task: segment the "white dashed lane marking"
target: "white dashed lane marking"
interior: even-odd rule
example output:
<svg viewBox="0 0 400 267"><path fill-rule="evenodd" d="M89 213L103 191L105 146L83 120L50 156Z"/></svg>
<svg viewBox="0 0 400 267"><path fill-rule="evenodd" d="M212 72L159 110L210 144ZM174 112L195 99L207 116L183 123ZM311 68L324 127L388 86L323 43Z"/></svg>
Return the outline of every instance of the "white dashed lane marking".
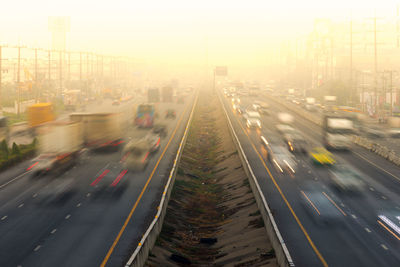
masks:
<svg viewBox="0 0 400 267"><path fill-rule="evenodd" d="M386 245L382 244L381 243L381 247L385 249L386 250L388 250L388 247Z"/></svg>
<svg viewBox="0 0 400 267"><path fill-rule="evenodd" d="M36 252L37 251L42 247L39 245L36 247L35 247L34 251Z"/></svg>
<svg viewBox="0 0 400 267"><path fill-rule="evenodd" d="M69 213L65 218L65 219L69 219L71 216Z"/></svg>
<svg viewBox="0 0 400 267"><path fill-rule="evenodd" d="M8 216L6 215L1 218L2 221L6 219Z"/></svg>
<svg viewBox="0 0 400 267"><path fill-rule="evenodd" d="M365 231L369 233L371 233L371 230L369 228L365 228Z"/></svg>
<svg viewBox="0 0 400 267"><path fill-rule="evenodd" d="M54 234L57 230L58 229L53 229L51 232L51 234Z"/></svg>
<svg viewBox="0 0 400 267"><path fill-rule="evenodd" d="M18 208L20 208L24 206L24 203L23 203L19 205Z"/></svg>

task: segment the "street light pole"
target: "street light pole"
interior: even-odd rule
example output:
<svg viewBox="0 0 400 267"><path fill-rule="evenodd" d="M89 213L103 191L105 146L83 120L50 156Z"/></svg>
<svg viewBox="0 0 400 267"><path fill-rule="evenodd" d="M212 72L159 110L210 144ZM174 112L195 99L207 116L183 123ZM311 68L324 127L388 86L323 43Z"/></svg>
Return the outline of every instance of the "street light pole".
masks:
<svg viewBox="0 0 400 267"><path fill-rule="evenodd" d="M2 113L2 107L1 102L2 96L1 92L2 94L2 47L0 44L0 116Z"/></svg>
<svg viewBox="0 0 400 267"><path fill-rule="evenodd" d="M18 61L17 78L17 111L18 117L20 114L20 102L21 98L20 85L20 54L21 48L22 47L18 46Z"/></svg>

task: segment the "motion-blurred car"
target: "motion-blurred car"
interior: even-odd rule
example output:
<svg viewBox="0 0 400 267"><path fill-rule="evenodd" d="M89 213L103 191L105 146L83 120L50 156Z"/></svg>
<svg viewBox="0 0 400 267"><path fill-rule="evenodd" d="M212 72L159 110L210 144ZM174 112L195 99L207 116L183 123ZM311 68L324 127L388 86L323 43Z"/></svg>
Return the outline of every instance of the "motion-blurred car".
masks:
<svg viewBox="0 0 400 267"><path fill-rule="evenodd" d="M252 128L257 128L261 129L261 121L257 118L251 117L247 119L246 124L247 128L251 129Z"/></svg>
<svg viewBox="0 0 400 267"><path fill-rule="evenodd" d="M347 165L341 164L337 164L334 168L330 169L330 176L332 184L335 188L343 192L352 192L356 193L361 191L365 188L365 184L362 179L362 174L353 168Z"/></svg>
<svg viewBox="0 0 400 267"><path fill-rule="evenodd" d="M112 103L113 106L119 106L120 105L120 101L118 100L114 100Z"/></svg>
<svg viewBox="0 0 400 267"><path fill-rule="evenodd" d="M170 118L174 119L176 118L176 114L175 110L171 109L168 109L165 114L165 118Z"/></svg>
<svg viewBox="0 0 400 267"><path fill-rule="evenodd" d="M329 152L329 151L322 147L315 147L310 152L310 156L313 162L318 165L334 165L336 162L332 153Z"/></svg>
<svg viewBox="0 0 400 267"><path fill-rule="evenodd" d="M161 124L157 124L153 126L152 131L155 135L156 134L160 135L160 137L166 137L167 135L167 129L166 125Z"/></svg>
<svg viewBox="0 0 400 267"><path fill-rule="evenodd" d="M296 130L292 127L290 125L284 124L279 124L275 126L277 127L276 128L279 133L284 134L290 134L295 132Z"/></svg>
<svg viewBox="0 0 400 267"><path fill-rule="evenodd" d="M294 158L292 154L288 152L288 151L284 146L275 144L268 144L268 141L266 145L267 149L267 157L270 162L273 163L274 167L282 173L286 170L287 171L291 173L295 173L296 165L295 159ZM266 141L264 137L260 137L264 143Z"/></svg>
<svg viewBox="0 0 400 267"><path fill-rule="evenodd" d="M297 132L293 132L291 133L287 133L283 135L284 140L288 147L289 151L295 153L299 152L306 153L308 145L307 142L301 134Z"/></svg>
<svg viewBox="0 0 400 267"><path fill-rule="evenodd" d="M259 113L265 115L269 115L269 105L266 103L262 102L261 104L260 102L260 108L258 109Z"/></svg>

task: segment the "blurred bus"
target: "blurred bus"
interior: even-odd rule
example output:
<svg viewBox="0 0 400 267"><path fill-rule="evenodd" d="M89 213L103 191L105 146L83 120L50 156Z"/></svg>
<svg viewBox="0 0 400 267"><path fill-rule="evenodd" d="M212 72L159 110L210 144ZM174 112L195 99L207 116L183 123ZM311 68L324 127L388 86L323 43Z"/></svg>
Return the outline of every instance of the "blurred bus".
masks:
<svg viewBox="0 0 400 267"><path fill-rule="evenodd" d="M142 104L138 106L134 123L137 126L147 128L153 127L155 114L155 108L153 104Z"/></svg>

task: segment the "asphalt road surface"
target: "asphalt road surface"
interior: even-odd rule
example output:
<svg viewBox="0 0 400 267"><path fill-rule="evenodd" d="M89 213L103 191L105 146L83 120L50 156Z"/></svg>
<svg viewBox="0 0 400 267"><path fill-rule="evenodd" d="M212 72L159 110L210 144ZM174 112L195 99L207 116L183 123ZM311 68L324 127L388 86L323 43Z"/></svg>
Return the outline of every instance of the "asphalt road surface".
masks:
<svg viewBox="0 0 400 267"><path fill-rule="evenodd" d="M168 136L162 139L160 149L152 156L148 165L143 172L134 172L124 168L121 162L121 152L103 153L84 153L78 164L58 177L47 176L34 179L31 175L35 163L31 161L24 162L5 171L0 174L0 266L119 266L124 265L156 213L158 204L177 150L194 103L195 95L189 95L184 104L158 103L159 122L164 120L164 113L167 108L174 108L177 114L176 119L167 119ZM126 103L114 108L116 112L125 112L126 120L125 140L144 133L132 126L132 103Z"/></svg>
<svg viewBox="0 0 400 267"><path fill-rule="evenodd" d="M279 124L277 117L278 112L290 112L265 96L253 97L241 97L241 105L248 108L257 100L267 102L270 106L270 114L261 116L262 129L248 129L242 116L233 110L231 99L221 95L221 98L248 159L273 213L281 233L296 266L400 266L400 235L398 231L400 223L400 169L377 155L354 145L349 152L332 152L338 163L354 168L360 172L365 187L361 188L359 193L342 192L333 187L329 172L329 167L313 165L308 153L294 154L293 171L285 169L281 171L273 162L268 160L265 148L260 141L262 135L272 144L285 146L282 136L276 129L275 125ZM321 128L301 117L292 114L295 118L293 125L305 138L309 148L322 147Z"/></svg>

